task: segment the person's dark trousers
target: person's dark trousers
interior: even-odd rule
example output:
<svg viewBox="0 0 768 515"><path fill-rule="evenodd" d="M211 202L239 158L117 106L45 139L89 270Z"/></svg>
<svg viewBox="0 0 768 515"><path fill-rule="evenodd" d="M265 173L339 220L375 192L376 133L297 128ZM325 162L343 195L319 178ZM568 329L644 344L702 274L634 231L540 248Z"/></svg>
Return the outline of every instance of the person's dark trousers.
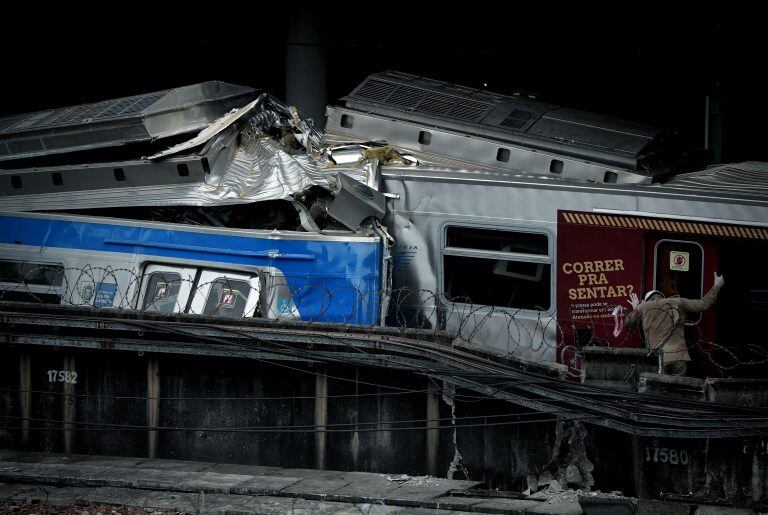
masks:
<svg viewBox="0 0 768 515"><path fill-rule="evenodd" d="M663 369L663 373L668 375L681 376L686 376L687 370L688 362L683 360L677 360L664 363Z"/></svg>

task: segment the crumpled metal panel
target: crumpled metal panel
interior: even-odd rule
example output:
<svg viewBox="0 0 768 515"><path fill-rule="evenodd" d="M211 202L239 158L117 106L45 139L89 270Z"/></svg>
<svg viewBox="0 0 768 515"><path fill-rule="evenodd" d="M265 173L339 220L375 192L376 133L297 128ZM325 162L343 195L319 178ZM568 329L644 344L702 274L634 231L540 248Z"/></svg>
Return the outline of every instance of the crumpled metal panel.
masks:
<svg viewBox="0 0 768 515"><path fill-rule="evenodd" d="M314 185L328 188L329 173L318 168L310 156L303 154L290 154L284 151L278 143L270 139L263 139L256 136L245 136L242 144L214 193L200 190L199 194L207 204L191 204L196 205L236 203L223 201L230 200L248 202L289 198L293 194L304 190ZM187 202L193 202L191 197Z"/></svg>
<svg viewBox="0 0 768 515"><path fill-rule="evenodd" d="M467 162L454 159L449 157L436 155L418 151L410 148L398 147L394 147L396 151L402 155L409 164L420 166L433 166L453 168L462 168L467 166ZM323 135L323 144L327 147L331 148L340 147L346 148L354 144L359 145L366 145L375 143L363 138L355 137L355 134L343 134L334 132L332 127L326 127L326 131ZM493 170L493 167L484 165L480 163L472 163L473 168ZM380 145L383 141L374 142ZM333 108L329 108L328 110L329 114ZM335 155L335 150L330 154ZM392 145L391 141L386 143Z"/></svg>
<svg viewBox="0 0 768 515"><path fill-rule="evenodd" d="M327 168L319 168L313 157L306 154L286 152L278 142L255 134L244 135L233 156L227 160L221 173L215 172L204 181L187 184L128 187L109 189L22 195L0 197L0 211L26 211L72 209L73 205L80 209L111 207L188 205L192 206L228 205L269 200L290 199L293 194L303 191L314 185L329 188L328 180L341 171L349 172L354 179L367 177L364 165Z"/></svg>
<svg viewBox="0 0 768 515"><path fill-rule="evenodd" d="M337 176L338 191L334 200L328 208L328 214L353 231L357 231L365 220L371 217L381 220L386 211L385 198L380 192L339 172Z"/></svg>

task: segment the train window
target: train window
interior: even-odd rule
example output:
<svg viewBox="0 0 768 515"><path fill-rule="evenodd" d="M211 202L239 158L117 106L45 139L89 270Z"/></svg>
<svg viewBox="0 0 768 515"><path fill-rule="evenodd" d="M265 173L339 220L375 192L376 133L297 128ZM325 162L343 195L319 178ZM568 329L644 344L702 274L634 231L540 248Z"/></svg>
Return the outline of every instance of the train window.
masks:
<svg viewBox="0 0 768 515"><path fill-rule="evenodd" d="M147 280L147 287L145 291L143 310L167 313L178 312L183 308L178 302L179 292L181 287L182 281L180 274L171 272L155 272L150 275Z"/></svg>
<svg viewBox="0 0 768 515"><path fill-rule="evenodd" d="M196 272L194 269L156 265L148 265L145 271L144 280L142 310L165 313L179 313L185 310Z"/></svg>
<svg viewBox="0 0 768 515"><path fill-rule="evenodd" d="M654 288L664 293L667 297L674 296L696 299L701 298L704 293L703 288L703 251L701 246L695 242L671 240L660 240L655 247L655 259ZM696 324L701 320L702 313L688 315L687 325Z"/></svg>
<svg viewBox="0 0 768 515"><path fill-rule="evenodd" d="M221 277L212 282L203 313L208 316L218 316L228 318L242 318L244 314L248 298L250 294L250 286L247 281L237 280L231 280L225 277Z"/></svg>
<svg viewBox="0 0 768 515"><path fill-rule="evenodd" d="M253 317L258 304L260 290L260 284L258 275L249 275L209 270L205 270L201 274L190 307L190 312L210 316L229 318Z"/></svg>
<svg viewBox="0 0 768 515"><path fill-rule="evenodd" d="M64 267L60 264L51 264L37 263L25 261L12 261L2 260L0 263L0 282L11 283L19 283L27 285L50 286L58 287L62 285L64 277Z"/></svg>
<svg viewBox="0 0 768 515"><path fill-rule="evenodd" d="M16 302L30 302L52 304L59 304L61 300L62 287L64 282L64 267L60 264L51 264L22 261L0 260L0 300Z"/></svg>
<svg viewBox="0 0 768 515"><path fill-rule="evenodd" d="M341 116L340 125L345 128L352 128L354 124L354 117L351 115L346 115L346 114Z"/></svg>
<svg viewBox="0 0 768 515"><path fill-rule="evenodd" d="M538 233L517 232L457 226L447 227L447 241L446 246L452 248L460 248L517 253L544 255L548 255L548 239L546 234Z"/></svg>
<svg viewBox="0 0 768 515"><path fill-rule="evenodd" d="M443 292L452 302L512 308L549 311L552 303L552 259L548 236L542 233L453 226L446 229L446 245L443 250Z"/></svg>

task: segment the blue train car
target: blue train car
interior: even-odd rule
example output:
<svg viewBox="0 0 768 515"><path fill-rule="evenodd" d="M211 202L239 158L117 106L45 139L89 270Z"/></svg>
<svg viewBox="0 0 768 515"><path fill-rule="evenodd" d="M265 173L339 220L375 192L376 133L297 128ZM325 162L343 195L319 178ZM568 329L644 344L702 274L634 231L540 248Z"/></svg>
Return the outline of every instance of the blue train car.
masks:
<svg viewBox="0 0 768 515"><path fill-rule="evenodd" d="M321 233L220 228L64 214L18 213L0 213L0 299L11 300L33 299L65 304L174 313L190 313L229 318L254 317L371 325L380 324L383 316L382 293L386 289L389 254L386 236L374 227L371 235L348 233Z"/></svg>

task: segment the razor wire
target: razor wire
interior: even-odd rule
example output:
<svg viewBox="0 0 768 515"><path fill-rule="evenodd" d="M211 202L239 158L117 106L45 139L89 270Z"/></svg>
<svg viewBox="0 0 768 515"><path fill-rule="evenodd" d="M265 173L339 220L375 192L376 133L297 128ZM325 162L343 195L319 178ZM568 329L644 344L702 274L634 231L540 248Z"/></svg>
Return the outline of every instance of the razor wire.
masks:
<svg viewBox="0 0 768 515"><path fill-rule="evenodd" d="M570 328L572 341L560 347L560 363L567 363L563 353L566 349L580 354L581 349L588 346L611 348L636 348L638 343L646 347L650 355L657 355L660 360L660 369L663 355L672 336L683 326L686 350L696 352L697 356L701 356L717 370L722 376L740 367L763 365L768 363L768 349L754 343L743 343L734 348L703 337L701 325L697 323L688 323L687 319L676 316L674 312L678 308L666 305L647 311L646 315L652 318L660 317L669 319L669 331L661 337L661 341L658 346L652 348L646 344L646 337L641 329L643 325L642 319L638 318L634 327L623 329L618 337L612 334L615 324L608 312L589 318L578 317L578 327L573 323ZM586 342L575 342L577 330L589 336ZM569 369L568 375L579 375Z"/></svg>
<svg viewBox="0 0 768 515"><path fill-rule="evenodd" d="M222 271L214 274L214 279L203 281L196 277L184 277L177 271L149 271L138 275L134 269L85 265L79 268L47 265L31 266L21 262L24 273L12 283L0 276L0 301L23 300L41 303L57 303L77 307L127 309L141 312L193 314L216 318L258 318L276 321L299 320L309 323L336 323L345 326L365 324L414 329L433 333L452 332L467 343L481 343L482 330L493 323L505 340L502 350L511 356L522 349L535 352L548 348L555 349L557 345L555 336L559 331L557 321L543 310L534 310L535 316L521 317L519 308L512 312L496 307L473 304L467 297L450 298L428 290L416 290L406 287L378 290L356 284L335 286L326 284L289 284L289 278L268 273ZM386 306L386 314L378 312Z"/></svg>
<svg viewBox="0 0 768 515"><path fill-rule="evenodd" d="M567 374L573 377L581 376L581 352L586 345L617 348L638 346L637 329L625 330L617 337L612 335L613 321L607 310L587 316L580 314L569 317L540 308L532 310L475 304L466 296L453 297L426 289L416 289L405 286L385 289L368 289L363 285L293 284L280 273L205 269L214 279L201 281L201 267L176 265L176 271L162 270L136 273L135 269L85 265L78 268L28 262L12 262L16 269L9 271L7 262L0 271L0 301L22 301L105 309L123 309L143 312L199 315L213 319L244 319L255 318L276 321L301 321L305 323L334 323L343 326L378 325L437 334L448 333L463 344L479 349L491 347L495 352L512 357L540 356L568 365ZM697 349L722 375L741 366L768 364L768 350L754 343L739 346L739 352L719 343L702 339L699 325L688 325L697 334L687 346ZM681 321L670 323L670 337ZM182 276L181 269L196 271L194 275ZM174 268L173 264L157 263L164 268ZM663 352L663 346L652 351Z"/></svg>

